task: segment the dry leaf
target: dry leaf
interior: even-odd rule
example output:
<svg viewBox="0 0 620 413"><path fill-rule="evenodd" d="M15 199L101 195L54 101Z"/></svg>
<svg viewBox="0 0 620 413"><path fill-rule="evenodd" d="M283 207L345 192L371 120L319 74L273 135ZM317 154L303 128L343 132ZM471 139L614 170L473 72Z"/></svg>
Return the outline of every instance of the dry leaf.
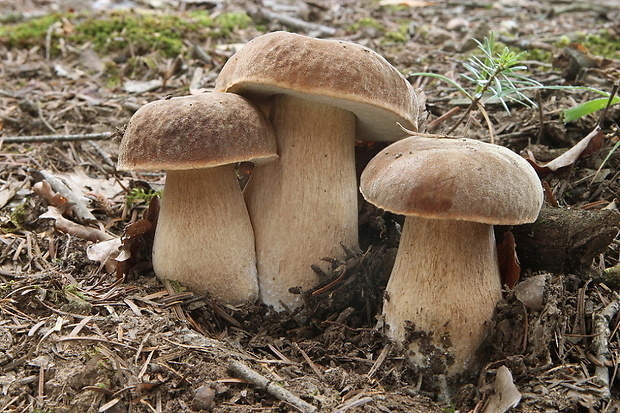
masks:
<svg viewBox="0 0 620 413"><path fill-rule="evenodd" d="M37 195L44 199L50 205L60 209L64 212L67 208L68 199L61 195L53 191L50 184L44 180L39 182L38 182L33 185L33 192Z"/></svg>
<svg viewBox="0 0 620 413"><path fill-rule="evenodd" d="M506 366L502 366L497 369L494 385L494 391L487 401L487 403L482 413L503 413L518 405L522 397L514 383L510 370Z"/></svg>
<svg viewBox="0 0 620 413"><path fill-rule="evenodd" d="M159 212L159 197L153 197L150 202L148 207L144 214L144 218L136 221L125 228L120 249L120 254L116 259L119 263L116 270L116 276L120 278L127 274L131 269L140 259L141 251L151 251Z"/></svg>
<svg viewBox="0 0 620 413"><path fill-rule="evenodd" d="M509 230L503 234L503 241L497 246L499 263L502 285L506 285L511 289L515 286L519 279L521 270L515 247L516 247L514 235Z"/></svg>
<svg viewBox="0 0 620 413"><path fill-rule="evenodd" d="M158 89L163 86L163 79L154 79L149 81L140 81L128 80L123 83L123 90L128 93L139 94L151 91Z"/></svg>
<svg viewBox="0 0 620 413"><path fill-rule="evenodd" d="M535 311L540 311L543 309L544 297L544 290L546 283L546 277L545 273L540 275L534 276L526 279L515 286L514 291L516 298L520 301L527 307Z"/></svg>
<svg viewBox="0 0 620 413"><path fill-rule="evenodd" d="M45 213L39 216L39 218L43 219L47 218L56 220L54 226L58 231L69 234L82 239L95 242L106 240L113 238L110 234L95 228L85 226L69 220L64 217L59 209L52 206L48 206L48 211Z"/></svg>
<svg viewBox="0 0 620 413"><path fill-rule="evenodd" d="M87 256L90 260L98 262L104 267L108 273L114 272L116 270L117 262L116 258L118 257L121 244L121 239L119 237L97 243L87 247Z"/></svg>
<svg viewBox="0 0 620 413"><path fill-rule="evenodd" d="M602 143L604 135L600 128L596 128L585 137L566 152L544 165L539 165L534 158L533 154L529 153L526 159L534 168L539 176L541 178L551 173L555 172L572 165L578 160L598 150L602 147Z"/></svg>

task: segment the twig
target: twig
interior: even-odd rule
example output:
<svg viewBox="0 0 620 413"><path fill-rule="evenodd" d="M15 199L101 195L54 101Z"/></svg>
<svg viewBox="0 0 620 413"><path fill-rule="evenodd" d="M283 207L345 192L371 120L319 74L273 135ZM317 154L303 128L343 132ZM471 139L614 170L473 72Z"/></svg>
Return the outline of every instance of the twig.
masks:
<svg viewBox="0 0 620 413"><path fill-rule="evenodd" d="M593 331L594 337L592 342L596 353L596 358L600 364L595 366L595 376L601 381L604 386L600 396L605 400L609 400L611 396L609 372L610 359L609 340L611 335L609 325L611 320L620 310L620 298L616 293L616 299L609 304L599 313L594 316L594 326Z"/></svg>
<svg viewBox="0 0 620 413"><path fill-rule="evenodd" d="M40 119L47 128L53 133L57 133L57 131L47 120L44 116L41 108L39 104L37 104L37 109L38 115Z"/></svg>
<svg viewBox="0 0 620 413"><path fill-rule="evenodd" d="M544 131L544 115L543 108L542 99L540 91L537 91L536 94L538 113L539 129L536 138L536 144L539 144L543 135Z"/></svg>
<svg viewBox="0 0 620 413"><path fill-rule="evenodd" d="M109 155L105 152L102 147L92 140L87 140L88 144L90 144L103 160L106 164L112 167L116 166L115 162L111 159Z"/></svg>
<svg viewBox="0 0 620 413"><path fill-rule="evenodd" d="M363 406L363 405L373 401L373 397L366 396L364 397L354 397L341 405L337 406L337 410L332 413L344 413L348 410L355 407Z"/></svg>
<svg viewBox="0 0 620 413"><path fill-rule="evenodd" d="M62 337L53 341L56 343L62 343L72 341L90 341L103 343L126 348L134 351L138 350L135 347L119 342L112 341L104 338L89 336L77 336L73 337Z"/></svg>
<svg viewBox="0 0 620 413"><path fill-rule="evenodd" d="M608 100L606 106L602 112L598 120L596 127L600 128L602 123L606 117L608 112L609 108L611 105L620 85L620 83L616 82L613 86Z"/></svg>
<svg viewBox="0 0 620 413"><path fill-rule="evenodd" d="M458 106L454 106L453 108L448 111L432 121L428 123L427 128L427 132L431 132L433 131L443 122L450 119L459 112L461 108Z"/></svg>
<svg viewBox="0 0 620 413"><path fill-rule="evenodd" d="M275 13L268 10L255 8L248 11L251 17L256 20L277 21L283 25L293 29L305 31L312 34L317 37L329 36L333 36L337 33L334 28L309 22L287 15Z"/></svg>
<svg viewBox="0 0 620 413"><path fill-rule="evenodd" d="M368 377L371 378L374 376L384 362L394 346L390 343L388 343L383 349L375 362L367 374Z"/></svg>
<svg viewBox="0 0 620 413"><path fill-rule="evenodd" d="M317 411L316 407L304 401L296 395L270 380L239 361L232 361L228 366L231 371L242 378L246 380L258 388L267 392L278 399L288 403L295 407L299 411L303 413L313 413Z"/></svg>
<svg viewBox="0 0 620 413"><path fill-rule="evenodd" d="M54 219L54 227L60 232L69 234L88 241L96 242L108 240L113 238L113 236L105 232L98 229L78 224L63 217L60 211L56 208L52 206L48 206L48 212L38 217L41 218L47 218Z"/></svg>
<svg viewBox="0 0 620 413"><path fill-rule="evenodd" d="M311 359L307 353L299 346L297 342L292 343L296 349L297 350L301 353L304 359L321 381L325 381L325 380L324 376L318 367Z"/></svg>
<svg viewBox="0 0 620 413"><path fill-rule="evenodd" d="M1 137L0 140L5 143L29 143L48 142L71 141L96 140L103 140L108 139L115 133L109 132L102 132L100 133L81 134L59 135L49 135L27 136L17 136Z"/></svg>
<svg viewBox="0 0 620 413"><path fill-rule="evenodd" d="M39 366L38 387L38 392L37 397L41 403L44 401L45 395L45 367L42 365Z"/></svg>

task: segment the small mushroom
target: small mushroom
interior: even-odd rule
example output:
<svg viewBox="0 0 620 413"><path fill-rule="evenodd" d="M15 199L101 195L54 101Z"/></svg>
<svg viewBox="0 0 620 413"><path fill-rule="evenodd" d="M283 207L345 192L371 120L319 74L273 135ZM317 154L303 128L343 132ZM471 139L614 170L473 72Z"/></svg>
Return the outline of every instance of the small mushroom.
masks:
<svg viewBox="0 0 620 413"><path fill-rule="evenodd" d="M166 178L153 248L153 265L155 273L160 279L174 280L202 293L208 293L221 302L236 305L255 301L258 296L258 288L254 237L252 227L235 172L235 163L246 161L263 163L277 158L274 131L260 110L244 98L234 94L222 93L206 93L201 95L180 97L152 102L140 108L131 118L121 142L117 169L126 171L145 170L166 170Z"/></svg>
<svg viewBox="0 0 620 413"><path fill-rule="evenodd" d="M362 173L360 189L365 199L382 209L406 216L395 264L386 289L383 311L387 336L405 347L410 363L417 367L437 369L450 376L465 372L476 365L475 354L485 337L497 303L501 297L501 285L493 224L513 225L531 222L536 219L543 202L543 189L535 171L523 158L506 148L470 139L440 139L412 136L391 145L373 158Z"/></svg>
<svg viewBox="0 0 620 413"><path fill-rule="evenodd" d="M216 81L215 89L244 95L268 111L278 140L278 160L255 171L244 193L255 231L261 301L281 311L284 307L293 309L301 305L301 297L288 292L291 287L311 288L320 280L310 266L319 264L322 257L343 258L344 253L341 245L354 250L358 248L357 185L355 166L355 139L393 141L405 135L397 123L416 131L424 101L404 77L382 57L372 50L350 42L316 39L284 32L276 32L258 37L249 42L224 65Z"/></svg>

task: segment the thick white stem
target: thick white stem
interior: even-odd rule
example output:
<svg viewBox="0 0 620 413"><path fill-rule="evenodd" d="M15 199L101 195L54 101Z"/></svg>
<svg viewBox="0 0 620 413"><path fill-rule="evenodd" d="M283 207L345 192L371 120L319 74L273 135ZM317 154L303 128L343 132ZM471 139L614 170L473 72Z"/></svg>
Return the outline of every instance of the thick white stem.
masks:
<svg viewBox="0 0 620 413"><path fill-rule="evenodd" d="M153 248L153 267L158 278L174 280L197 291L210 294L221 302L236 305L255 301L258 296L257 274L253 230L232 164L213 168L185 171L168 171L166 179Z"/></svg>
<svg viewBox="0 0 620 413"><path fill-rule="evenodd" d="M409 361L415 366L436 368L444 364L449 375L465 372L475 362L474 355L485 337L497 303L501 298L501 285L494 234L491 225L455 220L432 220L410 216L406 219L394 268L387 286L383 312L389 337L406 348Z"/></svg>
<svg viewBox="0 0 620 413"><path fill-rule="evenodd" d="M245 190L246 199L255 234L261 300L279 311L283 309L282 303L292 310L302 303L300 296L288 292L291 287L311 288L320 280L311 268L312 263L324 268L323 257L340 258L344 256L341 244L352 249L358 247L357 221L357 189L354 158L355 116L350 112L330 106L314 103L290 96L277 95L269 112L278 142L279 159L255 169Z"/></svg>

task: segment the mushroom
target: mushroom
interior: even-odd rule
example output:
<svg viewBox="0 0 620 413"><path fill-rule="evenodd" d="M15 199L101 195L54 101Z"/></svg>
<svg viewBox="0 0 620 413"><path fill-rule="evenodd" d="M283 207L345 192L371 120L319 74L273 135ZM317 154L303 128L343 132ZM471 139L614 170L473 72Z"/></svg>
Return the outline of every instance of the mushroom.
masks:
<svg viewBox="0 0 620 413"><path fill-rule="evenodd" d="M234 305L254 302L258 296L258 288L254 236L249 217L235 171L235 163L246 161L264 163L276 158L276 144L273 130L261 111L243 97L227 93L207 93L155 101L143 106L131 117L121 142L117 169L126 171L145 170L166 170L166 177L153 247L153 268L158 278L174 280L202 293L208 293L221 302Z"/></svg>
<svg viewBox="0 0 620 413"><path fill-rule="evenodd" d="M343 41L321 40L284 32L275 32L258 37L249 42L224 65L216 81L215 90L237 93L246 96L267 110L277 137L279 159L255 171L245 190L245 197L255 233L260 291L260 299L278 311L297 308L302 304L301 297L290 292L291 287L311 288L320 281L317 275L311 268L311 264L326 268L320 261L323 257L344 258L343 246L354 251L358 248L357 217L357 182L355 168L355 139L393 141L405 135L399 125L416 130L424 101L404 77L379 54L363 46Z"/></svg>
<svg viewBox="0 0 620 413"><path fill-rule="evenodd" d="M390 145L370 161L361 175L360 190L365 199L382 209L406 216L396 260L386 288L383 310L387 336L403 347L411 364L420 368L429 368L453 376L466 372L476 366L476 353L485 337L497 303L501 298L501 285L493 224L514 225L535 221L542 206L543 192L538 176L528 162L507 148L469 139L442 139L413 136Z"/></svg>

